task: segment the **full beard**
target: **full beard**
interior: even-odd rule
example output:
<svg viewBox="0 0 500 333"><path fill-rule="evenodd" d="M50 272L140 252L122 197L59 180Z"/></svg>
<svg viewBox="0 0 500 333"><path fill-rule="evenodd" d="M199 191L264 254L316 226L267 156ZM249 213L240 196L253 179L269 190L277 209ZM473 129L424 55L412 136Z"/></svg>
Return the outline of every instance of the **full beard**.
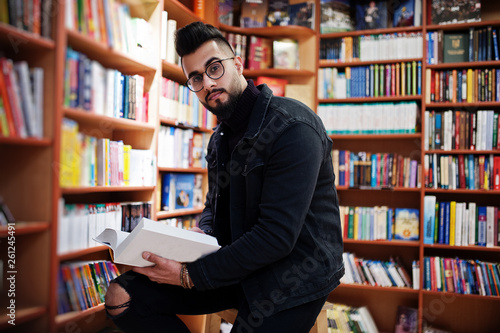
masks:
<svg viewBox="0 0 500 333"><path fill-rule="evenodd" d="M216 106L212 107L206 102L202 102L203 105L216 116L219 121L223 121L229 119L232 115L235 109L239 99L240 94L236 92L230 93L222 88L218 88L220 89L215 89L211 92L221 91L219 92L224 92L228 94L228 100L224 103L219 100L216 100Z"/></svg>

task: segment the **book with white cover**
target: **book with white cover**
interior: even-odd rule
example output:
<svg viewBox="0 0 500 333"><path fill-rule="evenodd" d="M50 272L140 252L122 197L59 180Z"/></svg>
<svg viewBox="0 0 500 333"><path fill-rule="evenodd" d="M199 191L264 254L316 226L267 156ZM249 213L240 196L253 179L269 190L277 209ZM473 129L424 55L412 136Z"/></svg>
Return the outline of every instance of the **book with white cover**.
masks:
<svg viewBox="0 0 500 333"><path fill-rule="evenodd" d="M148 251L164 258L175 260L181 262L190 262L214 252L220 248L215 237L196 232L169 226L160 222L153 221L144 217L131 233L108 228L98 235L94 240L111 248L113 252L113 261L116 263L139 267L152 266L152 263L142 258L142 252Z"/></svg>

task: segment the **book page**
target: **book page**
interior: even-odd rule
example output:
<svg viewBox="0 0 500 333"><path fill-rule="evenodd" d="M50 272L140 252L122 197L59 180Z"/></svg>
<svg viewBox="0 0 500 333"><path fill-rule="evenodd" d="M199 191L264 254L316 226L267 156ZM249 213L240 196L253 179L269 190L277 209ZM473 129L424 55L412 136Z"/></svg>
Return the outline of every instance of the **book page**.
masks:
<svg viewBox="0 0 500 333"><path fill-rule="evenodd" d="M106 228L102 233L97 236L94 240L100 243L109 247L114 251L116 251L116 250L121 243L130 235L130 233L122 231Z"/></svg>
<svg viewBox="0 0 500 333"><path fill-rule="evenodd" d="M119 244L115 252L114 262L134 266L144 267L154 265L142 258L142 252L148 251L165 258L182 262L191 262L201 257L216 251L220 248L215 237L195 232L169 226L162 223L143 218L136 228L131 232L129 237Z"/></svg>

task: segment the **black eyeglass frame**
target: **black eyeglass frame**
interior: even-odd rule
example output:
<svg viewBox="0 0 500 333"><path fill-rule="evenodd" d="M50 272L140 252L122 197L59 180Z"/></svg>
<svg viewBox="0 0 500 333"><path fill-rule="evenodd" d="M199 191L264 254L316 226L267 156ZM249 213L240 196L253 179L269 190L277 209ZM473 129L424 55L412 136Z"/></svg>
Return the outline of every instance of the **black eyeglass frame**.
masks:
<svg viewBox="0 0 500 333"><path fill-rule="evenodd" d="M211 62L206 68L204 72L209 78L213 80L217 80L221 78L225 73L225 68L222 62L226 60L234 59L236 57L230 57L228 58L222 59ZM219 63L222 67L222 74L218 77L213 77L206 71L210 68L209 67L216 63ZM203 80L203 73L199 74L197 74L192 76L186 81L185 85L193 92L198 92L202 90L204 86L202 85L201 89L195 90L193 89L191 84L188 84L190 80L198 75L202 76L202 82Z"/></svg>

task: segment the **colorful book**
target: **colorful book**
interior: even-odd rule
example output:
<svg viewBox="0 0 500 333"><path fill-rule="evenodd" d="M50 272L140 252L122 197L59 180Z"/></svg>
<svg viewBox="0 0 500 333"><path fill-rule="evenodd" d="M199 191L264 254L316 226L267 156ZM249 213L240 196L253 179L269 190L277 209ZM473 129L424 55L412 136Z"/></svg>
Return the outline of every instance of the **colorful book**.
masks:
<svg viewBox="0 0 500 333"><path fill-rule="evenodd" d="M401 208L395 208L395 228L394 239L399 240L419 240L419 209Z"/></svg>

